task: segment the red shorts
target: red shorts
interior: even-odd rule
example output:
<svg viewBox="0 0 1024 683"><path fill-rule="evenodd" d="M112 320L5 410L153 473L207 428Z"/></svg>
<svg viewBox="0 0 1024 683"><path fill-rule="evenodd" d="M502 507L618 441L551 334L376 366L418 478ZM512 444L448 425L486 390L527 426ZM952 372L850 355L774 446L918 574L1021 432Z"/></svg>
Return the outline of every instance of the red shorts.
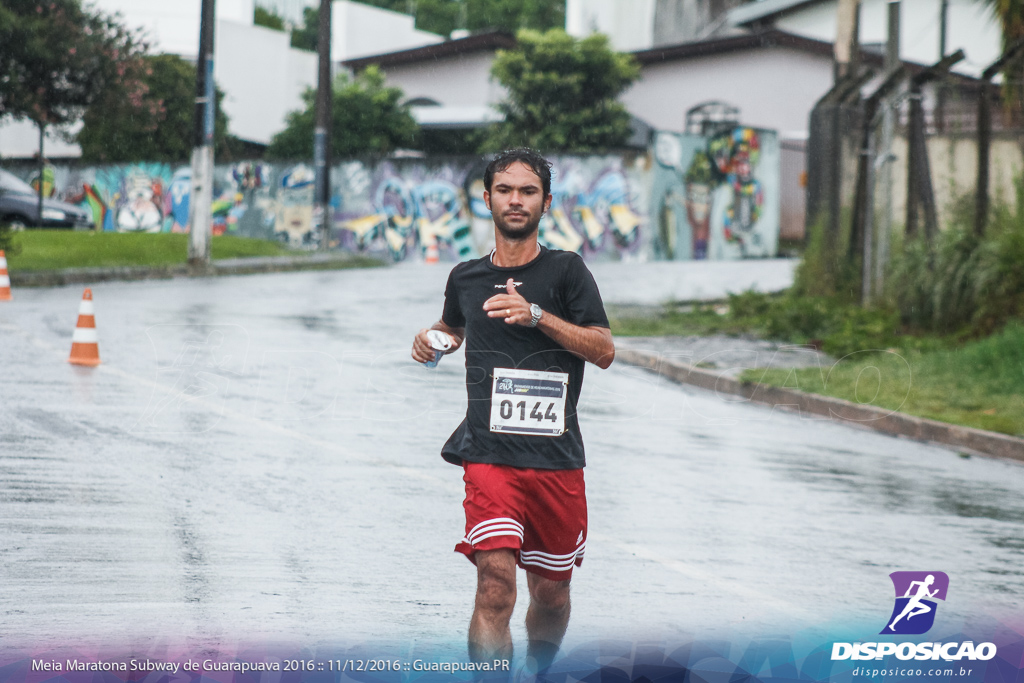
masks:
<svg viewBox="0 0 1024 683"><path fill-rule="evenodd" d="M466 535L454 550L464 553L472 562L476 551L508 548L516 551L518 565L527 571L554 581L569 580L573 567L582 564L587 537L587 511L583 470L552 470L520 468L464 461Z"/></svg>

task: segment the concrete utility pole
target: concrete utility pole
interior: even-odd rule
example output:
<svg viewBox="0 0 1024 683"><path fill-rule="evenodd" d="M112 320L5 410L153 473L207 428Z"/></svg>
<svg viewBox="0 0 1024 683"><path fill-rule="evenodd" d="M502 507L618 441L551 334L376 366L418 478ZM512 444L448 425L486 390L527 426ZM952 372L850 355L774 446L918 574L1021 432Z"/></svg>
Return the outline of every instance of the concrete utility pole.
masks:
<svg viewBox="0 0 1024 683"><path fill-rule="evenodd" d="M1024 52L1024 39L1020 39L1006 50L999 58L985 69L980 78L980 90L978 95L977 136L978 153L974 226L975 234L980 237L984 235L989 211L989 178L990 150L992 131L992 120L991 101L993 85L991 81L1007 64L1012 62Z"/></svg>
<svg viewBox="0 0 1024 683"><path fill-rule="evenodd" d="M895 114L894 110L895 98L887 97L883 102L882 138L879 151L880 177L880 186L882 193L882 210L877 245L877 258L875 262L875 294L882 294L884 287L884 277L889 257L889 242L891 238L893 211L893 163L895 159L892 153L892 146L894 135ZM888 31L884 67L886 74L890 74L901 65L900 54L900 0L891 0L888 5Z"/></svg>
<svg viewBox="0 0 1024 683"><path fill-rule="evenodd" d="M43 217L44 205L44 187L45 165L44 147L45 133L45 124L41 121L37 123L39 132L39 178L37 190L37 196L38 226L42 227L44 223Z"/></svg>
<svg viewBox="0 0 1024 683"><path fill-rule="evenodd" d="M939 29L939 43L938 58L940 61L947 56L949 0L941 0L940 6ZM945 131L945 118L946 90L943 83L936 84L936 103L934 117L937 129L941 132Z"/></svg>
<svg viewBox="0 0 1024 683"><path fill-rule="evenodd" d="M859 55L859 21L859 0L838 0L836 32L836 37L834 45L834 81L837 82L843 78L852 74Z"/></svg>
<svg viewBox="0 0 1024 683"><path fill-rule="evenodd" d="M314 215L314 224L320 233L320 250L329 250L331 225L330 208L330 162L332 115L331 107L333 91L331 73L331 22L332 4L331 0L320 0L318 16L318 30L317 47L319 59L318 70L318 85L315 105L314 156L315 180Z"/></svg>
<svg viewBox="0 0 1024 683"><path fill-rule="evenodd" d="M197 60L196 99L194 114L193 150L191 164L192 186L189 204L189 216L190 232L188 260L191 265L206 266L210 262L212 210L212 188L214 156L213 147L215 114L214 53L215 0L202 0L199 53Z"/></svg>

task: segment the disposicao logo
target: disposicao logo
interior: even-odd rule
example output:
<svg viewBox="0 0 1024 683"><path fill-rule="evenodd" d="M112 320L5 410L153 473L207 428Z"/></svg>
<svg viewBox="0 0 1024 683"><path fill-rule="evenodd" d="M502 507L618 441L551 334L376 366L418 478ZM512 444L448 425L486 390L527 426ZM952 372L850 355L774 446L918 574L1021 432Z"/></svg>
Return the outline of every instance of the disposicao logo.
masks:
<svg viewBox="0 0 1024 683"><path fill-rule="evenodd" d="M918 635L926 633L933 626L937 609L937 601L945 601L950 580L943 571L901 571L890 574L895 591L895 603L891 614L881 635ZM993 643L985 642L976 645L971 641L955 642L873 642L833 643L831 660L877 660L893 654L900 660L989 660L996 656L997 648Z"/></svg>
<svg viewBox="0 0 1024 683"><path fill-rule="evenodd" d="M896 598L893 611L886 626L879 634L893 634L914 635L923 634L932 628L936 614L937 600L945 601L949 584L949 577L943 572L936 571L926 572L900 571L889 574L894 586Z"/></svg>

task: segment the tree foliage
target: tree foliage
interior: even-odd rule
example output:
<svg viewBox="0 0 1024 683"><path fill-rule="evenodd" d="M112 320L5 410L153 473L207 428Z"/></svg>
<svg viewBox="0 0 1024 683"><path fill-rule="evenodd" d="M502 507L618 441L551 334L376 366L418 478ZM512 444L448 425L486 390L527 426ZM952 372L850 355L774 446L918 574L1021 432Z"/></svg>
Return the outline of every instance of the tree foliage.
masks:
<svg viewBox="0 0 1024 683"><path fill-rule="evenodd" d="M418 127L407 107L399 104L404 95L399 88L385 87L383 74L374 66L370 66L352 80L345 73L338 76L333 87L331 144L332 156L341 157L370 153L385 154L397 148L412 145L416 138ZM313 136L315 125L315 89L309 88L303 95L305 109L288 114L286 129L275 135L267 151L267 157L273 159L292 158L310 158L313 153Z"/></svg>
<svg viewBox="0 0 1024 683"><path fill-rule="evenodd" d="M256 5L254 9L254 25L261 26L282 32L286 30L285 21L277 12L272 9Z"/></svg>
<svg viewBox="0 0 1024 683"><path fill-rule="evenodd" d="M319 14L318 7L305 7L303 10L303 26L293 28L291 35L291 45L293 48L316 52L318 40L318 28Z"/></svg>
<svg viewBox="0 0 1024 683"><path fill-rule="evenodd" d="M62 125L77 120L87 108L113 84L117 84L132 97L139 97L142 59L146 46L137 33L128 30L114 17L82 8L80 0L0 0L0 117L28 118L40 125Z"/></svg>
<svg viewBox="0 0 1024 683"><path fill-rule="evenodd" d="M196 72L194 65L174 55L145 56L140 87L127 90L118 84L111 84L88 109L83 118L83 126L75 138L82 150L82 159L87 162L184 161L189 159L193 145ZM223 94L218 88L215 123L215 149L219 156L225 149L228 119L221 109Z"/></svg>
<svg viewBox="0 0 1024 683"><path fill-rule="evenodd" d="M565 26L565 0L360 0L365 4L392 11L414 15L416 29L447 36L457 29L464 29L474 32L489 30L502 30L512 32L522 29L546 30ZM303 11L303 25L292 28L291 47L316 52L317 46L318 7L305 7ZM263 8L257 7L257 14Z"/></svg>
<svg viewBox="0 0 1024 683"><path fill-rule="evenodd" d="M543 34L532 30L519 31L517 48L499 52L492 67L492 75L508 90L508 97L497 106L506 119L493 126L484 144L485 151L525 145L545 151L568 151L581 152L605 149L623 145L630 135L630 116L616 97L639 77L639 67L630 55L617 53L610 49L607 38L600 33L578 40L558 29L552 29Z"/></svg>
<svg viewBox="0 0 1024 683"><path fill-rule="evenodd" d="M1002 46L1004 51L1008 49L1016 42L1024 37L1024 0L983 0L984 4L988 5L993 14L1000 24L1002 36ZM1007 103L1015 104L1018 110L1024 110L1024 88L1022 84L1024 80L1024 60L1019 57L1004 66L1003 72L1003 96Z"/></svg>
<svg viewBox="0 0 1024 683"><path fill-rule="evenodd" d="M455 29L466 29L472 31L495 29L513 32L520 29L529 28L543 30L564 26L565 18L565 0L363 0L367 4L399 12L414 14L416 28L447 36Z"/></svg>
<svg viewBox="0 0 1024 683"><path fill-rule="evenodd" d="M988 5L996 18L999 22L1002 30L1003 48L1005 49L1024 36L1024 0L983 0Z"/></svg>

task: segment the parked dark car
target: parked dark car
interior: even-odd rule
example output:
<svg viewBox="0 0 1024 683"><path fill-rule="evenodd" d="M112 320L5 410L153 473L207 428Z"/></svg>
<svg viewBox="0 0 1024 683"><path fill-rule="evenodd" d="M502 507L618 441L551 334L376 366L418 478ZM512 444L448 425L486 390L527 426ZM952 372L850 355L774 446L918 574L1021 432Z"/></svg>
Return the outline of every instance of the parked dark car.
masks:
<svg viewBox="0 0 1024 683"><path fill-rule="evenodd" d="M40 217L38 207L38 195L31 186L9 172L0 169L0 225L7 224L16 230L31 227L77 229L91 229L94 224L91 211L65 202L44 198L42 216Z"/></svg>

